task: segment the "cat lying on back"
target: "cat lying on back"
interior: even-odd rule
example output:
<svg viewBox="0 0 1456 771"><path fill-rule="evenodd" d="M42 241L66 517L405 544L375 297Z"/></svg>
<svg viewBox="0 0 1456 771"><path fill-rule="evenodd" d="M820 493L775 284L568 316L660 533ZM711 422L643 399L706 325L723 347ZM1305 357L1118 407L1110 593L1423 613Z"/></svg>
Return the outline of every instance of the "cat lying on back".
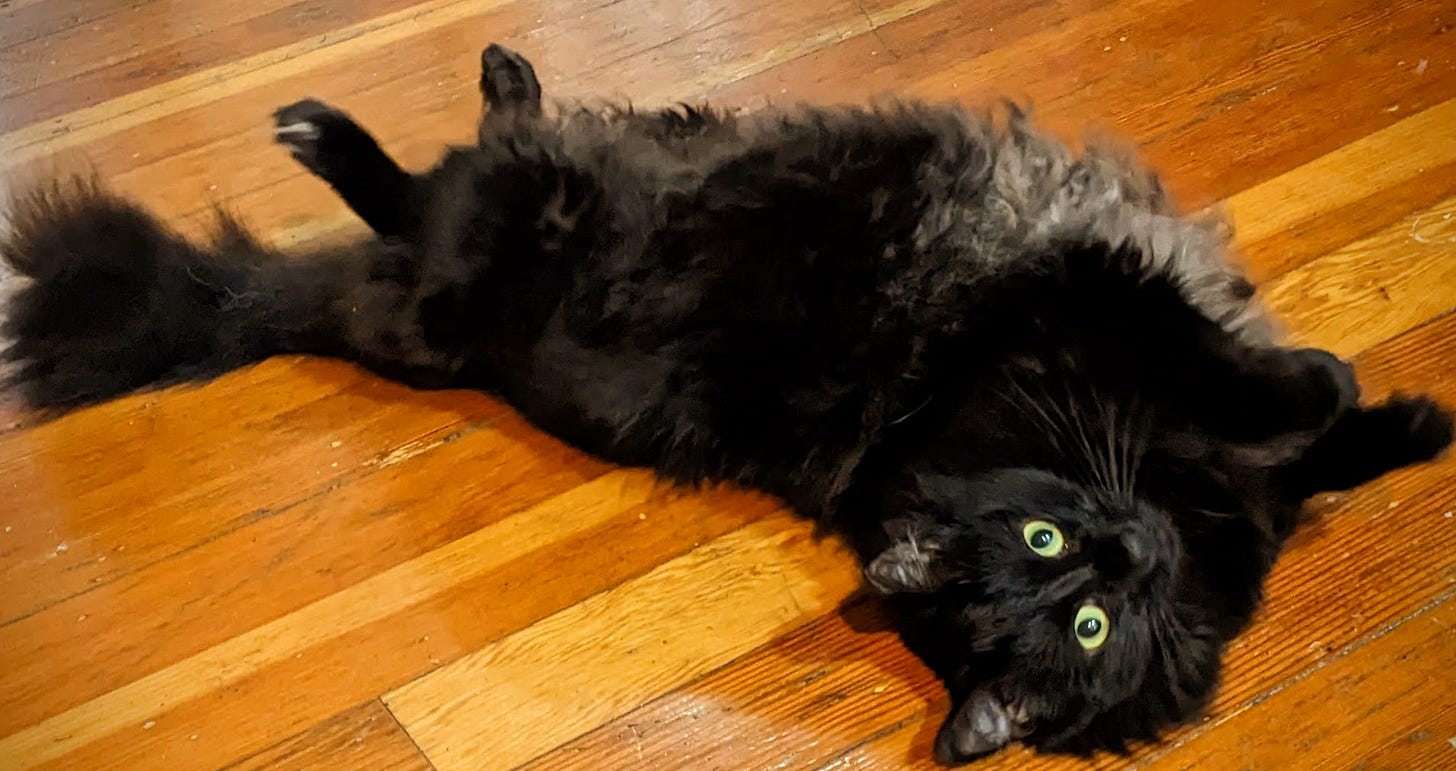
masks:
<svg viewBox="0 0 1456 771"><path fill-rule="evenodd" d="M380 238L286 258L227 221L211 246L183 242L138 208L85 184L21 199L0 254L30 281L12 300L5 325L19 390L38 408L68 409L144 387L208 377L282 351L341 356L418 387L471 387L497 393L544 430L613 462L650 466L674 482L724 480L770 492L842 535L861 555L868 584L885 595L903 638L946 682L954 704L934 748L942 762L962 762L1018 740L1055 752L1115 748L1197 715L1215 688L1223 648L1255 611L1264 578L1308 495L1352 486L1438 455L1451 442L1451 417L1424 396L1361 407L1351 369L1328 352L1278 346L1250 285L1228 261L1220 224L1180 217L1149 173L1117 155L1093 150L1076 159L1013 110L1002 121L949 107L811 108L735 117L708 110L545 109L530 64L497 45L482 53L485 110L477 145L451 149L432 171L407 174L347 115L310 99L277 112L277 139L334 188Z"/></svg>

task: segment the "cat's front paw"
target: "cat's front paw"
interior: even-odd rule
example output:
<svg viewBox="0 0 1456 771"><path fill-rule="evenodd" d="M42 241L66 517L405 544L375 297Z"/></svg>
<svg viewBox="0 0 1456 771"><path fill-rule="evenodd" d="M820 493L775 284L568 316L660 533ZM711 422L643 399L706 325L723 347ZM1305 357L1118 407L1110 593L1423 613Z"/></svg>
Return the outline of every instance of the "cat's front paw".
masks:
<svg viewBox="0 0 1456 771"><path fill-rule="evenodd" d="M1384 446L1369 449L1392 453L1404 463L1410 464L1430 461L1440 456L1451 446L1455 431L1452 414L1428 396L1402 396L1398 395L1369 411L1371 415L1378 418L1382 436L1372 437Z"/></svg>
<svg viewBox="0 0 1456 771"><path fill-rule="evenodd" d="M333 150L332 145L342 143L355 125L353 120L344 113L316 99L305 99L275 110L273 115L275 141L287 148L293 156L311 170L322 173Z"/></svg>

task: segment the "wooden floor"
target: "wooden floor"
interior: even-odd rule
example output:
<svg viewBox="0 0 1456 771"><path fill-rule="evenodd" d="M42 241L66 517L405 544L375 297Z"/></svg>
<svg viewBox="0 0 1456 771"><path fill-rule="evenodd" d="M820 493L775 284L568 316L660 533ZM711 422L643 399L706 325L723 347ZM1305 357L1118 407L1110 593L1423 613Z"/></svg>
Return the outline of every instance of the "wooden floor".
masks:
<svg viewBox="0 0 1456 771"><path fill-rule="evenodd" d="M930 742L947 706L940 685L885 630L848 557L763 498L728 490L685 496L562 447L494 400L471 393L414 393L336 362L281 357L198 388L135 396L41 426L7 406L0 432L0 768L566 769L930 768ZM335 197L269 142L271 108L310 94L347 108L409 166L430 163L444 143L472 137L478 49L497 40L526 53L555 97L627 97L639 105L707 97L728 107L794 100L862 100L890 92L977 102L1004 95L1030 100L1043 120L1071 138L1089 126L1135 139L1189 209L1226 201L1253 269L1296 338L1355 358L1370 395L1425 389L1456 405L1456 2L1396 0L939 0L7 0L0 3L0 178L13 185L91 166L192 234L206 229L210 205L221 201L283 245L359 232ZM1449 460L1317 501L1320 521L1297 537L1269 583L1269 605L1229 654L1228 680L1209 718L1128 759L1098 758L1093 767L1456 769L1456 462ZM1016 749L981 765L985 768L1083 768Z"/></svg>

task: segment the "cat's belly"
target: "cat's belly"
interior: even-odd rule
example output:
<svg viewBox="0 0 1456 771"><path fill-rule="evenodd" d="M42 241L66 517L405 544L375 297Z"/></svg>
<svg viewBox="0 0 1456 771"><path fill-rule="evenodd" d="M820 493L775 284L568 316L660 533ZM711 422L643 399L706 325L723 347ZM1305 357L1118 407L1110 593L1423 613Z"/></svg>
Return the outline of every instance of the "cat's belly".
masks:
<svg viewBox="0 0 1456 771"><path fill-rule="evenodd" d="M669 389L677 363L665 355L632 350L624 344L587 344L570 333L560 311L549 320L518 371L498 372L499 392L529 420L560 439L607 460L630 465L659 465L654 448L683 416L669 415L673 405L682 403L682 397Z"/></svg>

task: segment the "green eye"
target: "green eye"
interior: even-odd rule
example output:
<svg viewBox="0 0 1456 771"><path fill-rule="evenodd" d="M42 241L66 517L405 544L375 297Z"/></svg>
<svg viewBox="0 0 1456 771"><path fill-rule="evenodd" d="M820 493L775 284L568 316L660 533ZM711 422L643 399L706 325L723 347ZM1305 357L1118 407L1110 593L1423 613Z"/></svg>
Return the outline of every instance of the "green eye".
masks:
<svg viewBox="0 0 1456 771"><path fill-rule="evenodd" d="M1089 605L1081 607L1076 615L1074 623L1074 631L1078 642L1084 649L1093 650L1102 646L1105 642L1109 632L1109 625L1106 613L1100 608L1094 605Z"/></svg>
<svg viewBox="0 0 1456 771"><path fill-rule="evenodd" d="M1065 540L1060 530L1054 525L1045 521L1035 520L1023 525L1023 537L1026 544L1037 554L1042 557L1051 558L1059 556L1065 550Z"/></svg>

